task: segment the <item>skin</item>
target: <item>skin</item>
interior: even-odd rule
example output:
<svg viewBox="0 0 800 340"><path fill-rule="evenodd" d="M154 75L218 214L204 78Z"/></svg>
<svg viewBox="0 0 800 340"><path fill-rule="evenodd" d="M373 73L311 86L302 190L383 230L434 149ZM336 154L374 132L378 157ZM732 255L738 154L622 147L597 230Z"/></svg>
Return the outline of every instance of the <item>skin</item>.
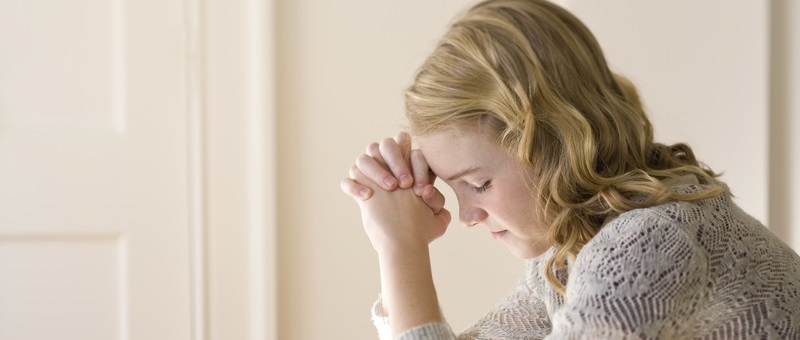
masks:
<svg viewBox="0 0 800 340"><path fill-rule="evenodd" d="M407 147L400 149L408 135L400 135L393 141L386 140L381 144L390 144L374 157L360 157L350 171L350 178L341 181L342 190L354 197L361 208L363 227L379 257L384 314L389 316L393 337L414 326L442 320L431 272L428 244L434 239L442 235L450 221L450 213L442 207L444 203L443 196L429 183L419 181L415 187L422 196L422 200L411 187L414 183L386 180L391 176L402 177L402 173L388 174L389 168L404 172L409 177L411 173L410 167L405 160L410 158L410 141ZM372 143L367 149L368 154L376 149ZM405 167L396 163L405 162ZM416 169L422 169L419 162ZM369 173L374 180L364 174ZM376 183L382 183L382 188Z"/></svg>
<svg viewBox="0 0 800 340"><path fill-rule="evenodd" d="M532 171L498 145L489 134L474 128L462 128L458 130L446 130L435 132L419 137L417 141L431 169L451 187L456 195L459 206L459 220L465 226L482 226L519 258L531 258L540 255L551 246L547 241L547 228L535 214L533 192Z"/></svg>
<svg viewBox="0 0 800 340"><path fill-rule="evenodd" d="M530 171L507 153L484 132L474 128L463 128L458 130L441 130L418 137L419 150L411 150L410 136L402 132L394 138L370 144L365 154L357 158L356 163L350 170L350 177L342 181L341 189L355 199L361 209L363 227L379 257L384 313L388 315L394 337L415 326L442 320L431 273L428 244L444 233L451 219L449 211L443 207L445 197L432 185L437 177L443 178L456 194L459 205L459 218L465 226L482 226L519 258L536 257L549 248L546 229L535 214Z"/></svg>

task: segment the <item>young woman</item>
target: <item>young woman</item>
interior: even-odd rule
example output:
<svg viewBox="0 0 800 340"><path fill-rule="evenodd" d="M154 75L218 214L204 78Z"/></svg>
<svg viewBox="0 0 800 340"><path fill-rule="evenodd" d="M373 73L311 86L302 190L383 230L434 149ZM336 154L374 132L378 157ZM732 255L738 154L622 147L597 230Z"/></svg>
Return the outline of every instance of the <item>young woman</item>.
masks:
<svg viewBox="0 0 800 340"><path fill-rule="evenodd" d="M711 170L698 163L689 145L680 144L669 146L653 142L653 130L631 83L610 71L595 38L579 20L560 7L543 0L489 0L476 5L455 22L421 68L406 95L407 117L419 148L412 151L408 133L370 145L342 182L342 190L354 197L360 206L364 228L377 252L381 269L382 297L372 310L381 338L422 339L655 338L800 339L800 257L732 202L728 189ZM527 259L526 273L514 293L460 336L453 334L441 315L431 275L428 244L443 234L451 218L441 194L431 185L437 176L454 189L459 205L459 219L467 226L480 225L518 257Z"/></svg>

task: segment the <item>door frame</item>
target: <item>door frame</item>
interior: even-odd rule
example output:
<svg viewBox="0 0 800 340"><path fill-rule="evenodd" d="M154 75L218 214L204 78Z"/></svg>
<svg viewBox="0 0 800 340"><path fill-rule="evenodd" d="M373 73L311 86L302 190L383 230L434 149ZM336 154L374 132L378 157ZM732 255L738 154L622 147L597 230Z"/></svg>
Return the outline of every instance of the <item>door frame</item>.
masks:
<svg viewBox="0 0 800 340"><path fill-rule="evenodd" d="M276 177L276 141L274 19L275 0L186 0L187 50L187 79L189 95L189 198L191 210L192 340L241 339L277 340Z"/></svg>

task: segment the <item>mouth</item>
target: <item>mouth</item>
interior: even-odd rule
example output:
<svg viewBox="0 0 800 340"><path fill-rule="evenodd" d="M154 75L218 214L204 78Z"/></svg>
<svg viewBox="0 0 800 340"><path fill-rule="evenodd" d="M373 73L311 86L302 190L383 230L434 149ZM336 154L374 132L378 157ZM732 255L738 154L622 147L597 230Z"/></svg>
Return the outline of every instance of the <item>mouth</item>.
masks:
<svg viewBox="0 0 800 340"><path fill-rule="evenodd" d="M503 230L499 231L495 231L491 232L493 238L498 239L500 239L507 234L508 230Z"/></svg>

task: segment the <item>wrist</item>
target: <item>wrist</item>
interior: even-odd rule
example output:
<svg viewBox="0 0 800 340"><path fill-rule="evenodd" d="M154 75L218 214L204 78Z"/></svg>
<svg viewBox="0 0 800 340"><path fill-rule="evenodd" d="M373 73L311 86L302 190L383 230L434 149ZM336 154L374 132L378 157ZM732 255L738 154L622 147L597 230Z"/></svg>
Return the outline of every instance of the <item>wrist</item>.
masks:
<svg viewBox="0 0 800 340"><path fill-rule="evenodd" d="M429 250L428 244L423 242L388 242L375 249L380 260L391 260L396 258L401 259L407 259L410 257L417 257L413 255L424 255L428 258Z"/></svg>
<svg viewBox="0 0 800 340"><path fill-rule="evenodd" d="M410 244L395 244L390 247L381 248L379 252L383 313L389 317L392 331L396 337L402 331L430 322L441 322L442 318L432 276L429 250L427 244L414 243Z"/></svg>

